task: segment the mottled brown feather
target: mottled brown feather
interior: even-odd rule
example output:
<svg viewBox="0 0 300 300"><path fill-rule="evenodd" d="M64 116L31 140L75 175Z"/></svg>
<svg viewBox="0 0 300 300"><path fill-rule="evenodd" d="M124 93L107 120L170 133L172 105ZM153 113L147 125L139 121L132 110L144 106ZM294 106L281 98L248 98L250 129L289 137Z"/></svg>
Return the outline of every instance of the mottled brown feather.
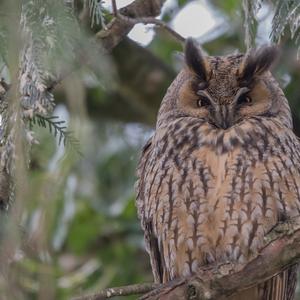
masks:
<svg viewBox="0 0 300 300"><path fill-rule="evenodd" d="M239 75L239 80L242 85L249 84L255 77L260 75L269 70L276 60L278 56L278 48L275 46L264 46L256 50L252 49L247 56L246 55L244 60L240 67L238 77Z"/></svg>
<svg viewBox="0 0 300 300"><path fill-rule="evenodd" d="M201 80L206 82L209 78L210 69L207 61L201 51L195 40L191 38L188 38L186 42L185 49L185 61L187 65L194 73Z"/></svg>

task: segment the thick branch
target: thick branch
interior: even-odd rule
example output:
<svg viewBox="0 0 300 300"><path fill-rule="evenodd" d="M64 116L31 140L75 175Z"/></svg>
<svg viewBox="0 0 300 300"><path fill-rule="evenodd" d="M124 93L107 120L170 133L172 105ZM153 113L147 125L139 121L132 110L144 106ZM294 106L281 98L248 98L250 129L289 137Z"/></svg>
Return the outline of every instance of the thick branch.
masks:
<svg viewBox="0 0 300 300"><path fill-rule="evenodd" d="M210 266L202 267L196 275L187 279L181 279L162 285L152 285L153 290L139 299L142 300L192 300L225 300L229 296L246 289L264 282L288 267L297 263L300 259L300 222L296 220L278 224L265 238L265 245L260 252L246 264L225 263L214 266ZM75 300L92 300L107 299L105 298L78 298ZM126 290L128 294L137 294L134 290L130 293L131 285ZM151 285L148 285L149 289L151 289ZM103 295L102 292L97 295ZM125 286L120 289L124 290Z"/></svg>
<svg viewBox="0 0 300 300"><path fill-rule="evenodd" d="M197 275L183 282L179 286L176 282L174 288L170 290L170 284L157 295L149 294L140 299L147 300L161 299L168 300L178 300L186 299L211 300L215 299L222 300L238 292L259 284L279 273L288 267L298 262L300 258L300 222L295 222L281 223L273 229L265 238L266 244L259 254L245 265L229 263L207 268L202 268Z"/></svg>

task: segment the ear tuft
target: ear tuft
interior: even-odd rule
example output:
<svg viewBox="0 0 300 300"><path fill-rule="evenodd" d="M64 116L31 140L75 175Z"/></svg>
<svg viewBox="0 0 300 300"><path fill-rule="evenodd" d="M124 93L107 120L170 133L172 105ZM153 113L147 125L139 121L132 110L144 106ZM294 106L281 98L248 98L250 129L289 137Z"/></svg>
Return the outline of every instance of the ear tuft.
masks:
<svg viewBox="0 0 300 300"><path fill-rule="evenodd" d="M204 81L208 81L208 77L209 71L208 63L201 51L199 46L196 41L192 38L188 38L186 41L185 48L185 61L190 70L196 74L200 79Z"/></svg>
<svg viewBox="0 0 300 300"><path fill-rule="evenodd" d="M264 46L256 50L252 50L246 55L244 60L241 64L239 70L239 78L241 82L248 83L252 81L255 77L261 75L265 72L269 70L278 57L278 48L275 46Z"/></svg>

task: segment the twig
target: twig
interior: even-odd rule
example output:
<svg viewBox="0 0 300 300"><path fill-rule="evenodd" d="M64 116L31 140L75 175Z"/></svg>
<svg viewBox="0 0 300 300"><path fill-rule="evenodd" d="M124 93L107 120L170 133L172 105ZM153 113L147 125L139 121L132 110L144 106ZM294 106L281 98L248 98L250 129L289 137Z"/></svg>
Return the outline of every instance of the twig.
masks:
<svg viewBox="0 0 300 300"><path fill-rule="evenodd" d="M117 296L122 296L133 295L144 294L156 289L157 289L161 286L160 284L150 283L144 283L142 284L137 284L120 287L113 288L109 288L101 291L100 292L93 295L84 296L75 298L71 299L73 300L102 300L111 298Z"/></svg>
<svg viewBox="0 0 300 300"><path fill-rule="evenodd" d="M146 24L151 24L156 25L166 30L167 31L179 41L184 44L185 40L186 39L177 32L167 25L164 21L154 18L150 17L146 17L132 18L122 15L119 13L118 12L117 17L127 23L134 25L141 23Z"/></svg>
<svg viewBox="0 0 300 300"><path fill-rule="evenodd" d="M161 20L157 19L153 17L138 17L134 18L126 16L120 13L117 8L116 1L117 0L112 0L112 4L113 12L114 16L119 19L125 23L132 25L135 25L140 23L147 24L151 24L156 25L166 30L167 31L179 41L182 43L184 43L186 39L177 32L171 28L168 24Z"/></svg>
<svg viewBox="0 0 300 300"><path fill-rule="evenodd" d="M116 3L116 1L112 0L112 3L113 13L116 18L118 15L118 11Z"/></svg>
<svg viewBox="0 0 300 300"><path fill-rule="evenodd" d="M155 299L159 297L157 296L161 296L169 293L173 290L187 283L188 281L189 280L184 278L182 279L176 279L169 282L165 284L160 285L159 287L154 289L146 294L142 296L137 300L140 300Z"/></svg>

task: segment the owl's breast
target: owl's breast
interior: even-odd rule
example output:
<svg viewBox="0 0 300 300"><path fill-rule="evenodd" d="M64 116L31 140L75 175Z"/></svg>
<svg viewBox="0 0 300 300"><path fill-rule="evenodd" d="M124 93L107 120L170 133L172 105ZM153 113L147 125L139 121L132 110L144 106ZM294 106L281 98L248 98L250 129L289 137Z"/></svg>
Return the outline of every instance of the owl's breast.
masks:
<svg viewBox="0 0 300 300"><path fill-rule="evenodd" d="M220 261L225 261L229 260L243 262L247 260L262 247L264 235L282 218L299 215L300 188L300 178L299 169L300 161L298 153L290 154L291 141L284 144L278 142L279 137L275 135L269 138L264 133L260 137L256 135L251 142L251 131L247 132L248 144L241 144L243 136L235 136L235 131L228 132L213 136L211 132L202 132L199 139L199 130L192 126L181 138L171 136L163 138L159 137L160 144L153 152L153 157L147 167L147 181L145 189L145 214L147 219L152 219L155 232L171 278L181 275L187 276L196 271L199 265Z"/></svg>

